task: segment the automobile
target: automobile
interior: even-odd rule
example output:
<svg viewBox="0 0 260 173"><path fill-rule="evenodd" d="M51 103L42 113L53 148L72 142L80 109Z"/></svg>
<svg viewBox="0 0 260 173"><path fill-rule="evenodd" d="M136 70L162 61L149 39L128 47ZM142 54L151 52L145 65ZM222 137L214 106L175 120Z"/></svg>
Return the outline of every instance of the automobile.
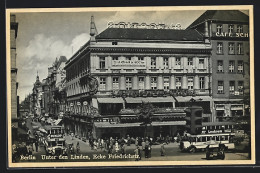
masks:
<svg viewBox="0 0 260 173"><path fill-rule="evenodd" d="M223 144L218 144L214 143L216 144L209 144L206 148L206 159L208 160L215 159L219 159L224 160L225 158L225 145Z"/></svg>

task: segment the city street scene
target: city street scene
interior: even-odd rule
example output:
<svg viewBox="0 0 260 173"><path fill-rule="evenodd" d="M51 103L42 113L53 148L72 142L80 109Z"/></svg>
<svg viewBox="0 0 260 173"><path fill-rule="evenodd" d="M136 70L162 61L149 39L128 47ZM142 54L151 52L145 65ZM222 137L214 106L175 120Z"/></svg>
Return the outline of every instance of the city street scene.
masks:
<svg viewBox="0 0 260 173"><path fill-rule="evenodd" d="M250 18L250 7L241 9L192 10L174 11L175 8L164 10L132 8L128 10L114 8L107 11L93 10L62 12L10 12L10 63L11 69L9 90L11 91L10 122L9 164L16 163L73 162L125 162L138 163L146 161L194 161L209 163L213 161L253 161L252 152L252 106L250 83L250 57Z"/></svg>

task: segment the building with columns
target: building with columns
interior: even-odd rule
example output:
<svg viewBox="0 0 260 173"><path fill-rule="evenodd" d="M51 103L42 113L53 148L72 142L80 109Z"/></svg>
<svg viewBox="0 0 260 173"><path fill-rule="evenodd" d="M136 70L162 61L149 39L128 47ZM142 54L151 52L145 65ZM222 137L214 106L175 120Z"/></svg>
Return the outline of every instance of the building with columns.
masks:
<svg viewBox="0 0 260 173"><path fill-rule="evenodd" d="M66 71L67 109L70 113L70 122L75 122L74 125L70 125L69 129L79 136L85 136L87 132L92 130L96 137L100 137L106 132L118 134L120 136L131 133L127 128L131 126L137 129L140 125L136 124L126 123L122 124L115 128L109 123L103 121L107 117L107 121L119 124L125 119L131 119L129 114L124 115L125 110L134 110L143 102L149 102L159 109L164 110L176 110L180 107L186 107L192 104L198 105L204 107L204 116L210 120L212 119L211 115L212 101L211 97L212 91L211 87L212 83L211 50L211 45L209 40L195 30L191 29L155 29L150 26L143 28L134 28L123 25L109 27L99 34L97 33L94 21L94 17L92 15L90 33L91 37L89 41L78 50L66 63L65 69ZM176 132L178 126L185 125L185 121L181 121L170 116L171 121L164 120L167 124L162 123L154 126L161 127L167 129L165 134L172 135ZM89 121L93 115L99 117L95 121L93 127L90 126ZM130 116L136 116L134 113ZM171 116L175 116L174 112Z"/></svg>
<svg viewBox="0 0 260 173"><path fill-rule="evenodd" d="M212 95L214 102L213 117L213 121L224 121L231 120L234 116L250 115L249 110L250 100L249 102L250 78L249 72L250 70L249 61L250 63L249 48L249 16L242 12L237 10L213 10L211 11L207 11L203 14L188 27L190 29L195 29L200 33L210 40L212 47L212 53L211 57L212 63L212 85Z"/></svg>

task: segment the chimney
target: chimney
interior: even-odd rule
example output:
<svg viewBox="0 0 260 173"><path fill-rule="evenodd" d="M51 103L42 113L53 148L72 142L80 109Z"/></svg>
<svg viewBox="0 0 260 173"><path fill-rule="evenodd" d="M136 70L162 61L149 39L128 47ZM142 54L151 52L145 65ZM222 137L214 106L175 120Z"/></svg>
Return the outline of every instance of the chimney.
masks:
<svg viewBox="0 0 260 173"><path fill-rule="evenodd" d="M90 29L90 37L91 35L90 41L92 42L96 41L95 40L96 29L94 21L94 17L92 14L91 18Z"/></svg>
<svg viewBox="0 0 260 173"><path fill-rule="evenodd" d="M206 19L205 24L205 36L204 34L205 39L205 43L209 43L209 33L208 26L208 22Z"/></svg>

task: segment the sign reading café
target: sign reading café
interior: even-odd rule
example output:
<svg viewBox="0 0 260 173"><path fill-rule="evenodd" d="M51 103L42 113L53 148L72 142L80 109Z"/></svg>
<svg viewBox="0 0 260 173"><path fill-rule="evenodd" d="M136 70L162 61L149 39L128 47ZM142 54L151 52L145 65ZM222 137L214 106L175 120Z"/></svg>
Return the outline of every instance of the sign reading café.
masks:
<svg viewBox="0 0 260 173"><path fill-rule="evenodd" d="M216 37L231 37L244 38L242 37L246 38L244 37L248 38L249 37L249 33L235 33L221 32L223 33L216 32Z"/></svg>
<svg viewBox="0 0 260 173"><path fill-rule="evenodd" d="M126 68L146 68L146 64L144 60L113 60L112 63L112 67L121 68L121 67Z"/></svg>

